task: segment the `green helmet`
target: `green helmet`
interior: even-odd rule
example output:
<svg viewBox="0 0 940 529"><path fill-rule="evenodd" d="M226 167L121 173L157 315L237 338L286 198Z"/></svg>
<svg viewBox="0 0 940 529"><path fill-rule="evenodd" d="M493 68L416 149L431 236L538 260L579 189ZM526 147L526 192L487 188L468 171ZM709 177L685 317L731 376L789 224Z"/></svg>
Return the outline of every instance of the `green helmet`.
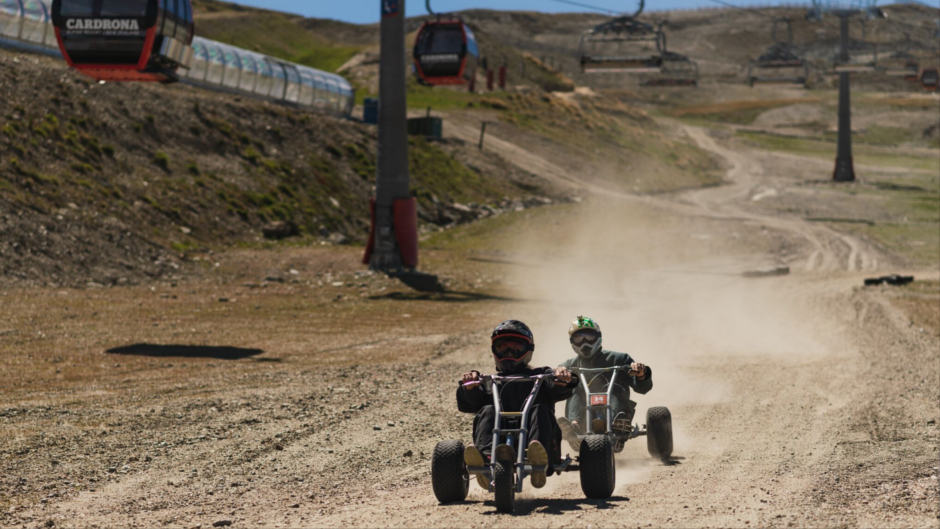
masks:
<svg viewBox="0 0 940 529"><path fill-rule="evenodd" d="M592 318L584 316L578 316L571 324L568 332L571 345L576 354L582 358L587 359L592 357L601 350L602 335L599 325Z"/></svg>

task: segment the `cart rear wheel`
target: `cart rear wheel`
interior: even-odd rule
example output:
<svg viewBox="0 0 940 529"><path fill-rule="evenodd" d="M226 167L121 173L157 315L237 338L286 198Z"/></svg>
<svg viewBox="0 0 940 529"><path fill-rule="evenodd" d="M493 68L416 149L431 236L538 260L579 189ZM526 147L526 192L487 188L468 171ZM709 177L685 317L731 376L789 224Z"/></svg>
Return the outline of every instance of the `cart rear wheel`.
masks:
<svg viewBox="0 0 940 529"><path fill-rule="evenodd" d="M652 407L647 410L647 441L649 454L653 457L659 458L665 460L671 456L673 449L673 440L671 420L671 414L667 407Z"/></svg>
<svg viewBox="0 0 940 529"><path fill-rule="evenodd" d="M463 458L464 447L462 442L458 440L448 440L437 443L432 456L432 465L431 469L433 492L440 503L445 503L464 500L468 494L469 478Z"/></svg>
<svg viewBox="0 0 940 529"><path fill-rule="evenodd" d="M582 440L580 448L580 459L579 463L581 487L586 497L594 499L601 499L610 497L614 489L616 477L616 471L611 441L606 435L589 435Z"/></svg>

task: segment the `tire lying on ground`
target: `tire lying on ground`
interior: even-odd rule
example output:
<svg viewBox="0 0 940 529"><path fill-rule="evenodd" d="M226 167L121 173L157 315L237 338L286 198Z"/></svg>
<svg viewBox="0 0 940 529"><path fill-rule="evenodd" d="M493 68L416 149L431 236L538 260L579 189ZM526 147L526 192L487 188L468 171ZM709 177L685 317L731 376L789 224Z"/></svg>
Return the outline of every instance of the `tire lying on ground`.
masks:
<svg viewBox="0 0 940 529"><path fill-rule="evenodd" d="M880 285L884 283L897 286L908 284L914 280L914 276L903 276L896 274L882 276L864 279L864 286L873 286Z"/></svg>
<svg viewBox="0 0 940 529"><path fill-rule="evenodd" d="M586 497L594 499L610 498L615 486L616 471L612 446L610 440L606 435L589 435L582 440L579 453L579 464L581 487Z"/></svg>
<svg viewBox="0 0 940 529"><path fill-rule="evenodd" d="M432 485L434 493L440 503L445 503L465 500L468 493L469 485L469 475L464 464L463 456L464 448L463 443L458 440L440 441L435 447L432 457Z"/></svg>
<svg viewBox="0 0 940 529"><path fill-rule="evenodd" d="M654 457L665 460L671 456L673 449L673 439L671 421L671 414L667 407L652 407L647 410L647 445L649 454Z"/></svg>

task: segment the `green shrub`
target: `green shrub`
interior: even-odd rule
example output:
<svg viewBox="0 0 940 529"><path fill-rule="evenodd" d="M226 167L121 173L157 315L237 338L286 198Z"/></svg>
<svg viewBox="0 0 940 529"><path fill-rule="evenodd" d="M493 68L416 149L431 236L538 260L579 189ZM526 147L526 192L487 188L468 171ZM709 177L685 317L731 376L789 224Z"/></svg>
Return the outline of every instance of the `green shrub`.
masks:
<svg viewBox="0 0 940 529"><path fill-rule="evenodd" d="M153 163L165 171L169 172L170 168L170 160L169 156L165 153L161 151L157 151L154 155L153 159Z"/></svg>
<svg viewBox="0 0 940 529"><path fill-rule="evenodd" d="M261 160L261 154L254 148L249 146L242 150L240 154L243 158L250 162L253 165L257 165Z"/></svg>

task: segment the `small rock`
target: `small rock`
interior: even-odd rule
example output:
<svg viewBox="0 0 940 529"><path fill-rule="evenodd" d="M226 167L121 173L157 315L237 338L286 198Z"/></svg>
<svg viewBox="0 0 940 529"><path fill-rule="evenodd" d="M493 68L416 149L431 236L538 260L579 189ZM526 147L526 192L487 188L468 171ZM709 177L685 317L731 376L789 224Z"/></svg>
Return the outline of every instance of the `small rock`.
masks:
<svg viewBox="0 0 940 529"><path fill-rule="evenodd" d="M223 303L229 302L230 301L229 298L224 297L220 297L219 299L218 297L218 302Z"/></svg>
<svg viewBox="0 0 940 529"><path fill-rule="evenodd" d="M374 425L373 428L373 430L378 431L382 429L381 426L377 425Z"/></svg>
<svg viewBox="0 0 940 529"><path fill-rule="evenodd" d="M409 449L402 455L405 457L412 457L413 455L413 451Z"/></svg>
<svg viewBox="0 0 940 529"><path fill-rule="evenodd" d="M387 426L392 427L396 426L394 425L396 424L392 421L388 421L387 424Z"/></svg>
<svg viewBox="0 0 940 529"><path fill-rule="evenodd" d="M274 445L274 449L277 450L284 450L284 446L282 444L278 443Z"/></svg>
<svg viewBox="0 0 940 529"><path fill-rule="evenodd" d="M231 520L223 519L224 520L219 520L213 523L214 528L215 527L223 527L232 525L233 522Z"/></svg>
<svg viewBox="0 0 940 529"><path fill-rule="evenodd" d="M54 521L50 519L45 522L44 526L50 528L55 526L55 522Z"/></svg>
<svg viewBox="0 0 940 529"><path fill-rule="evenodd" d="M327 240L331 243L335 245L341 245L345 244L349 241L348 237L344 234L337 232L333 232L328 236Z"/></svg>
<svg viewBox="0 0 940 529"><path fill-rule="evenodd" d="M300 506L300 504L299 503L295 503L290 506L290 508L299 508Z"/></svg>

